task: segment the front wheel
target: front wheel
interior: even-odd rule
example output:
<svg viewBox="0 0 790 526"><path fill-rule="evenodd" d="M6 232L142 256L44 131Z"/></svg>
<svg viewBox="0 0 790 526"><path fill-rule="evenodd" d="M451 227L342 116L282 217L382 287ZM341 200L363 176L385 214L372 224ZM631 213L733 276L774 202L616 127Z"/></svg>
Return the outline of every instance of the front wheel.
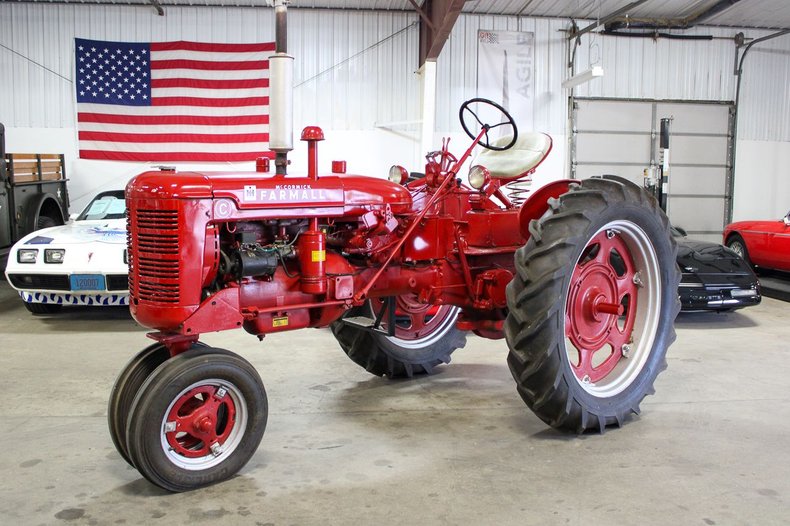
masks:
<svg viewBox="0 0 790 526"><path fill-rule="evenodd" d="M752 265L748 252L746 245L742 237L738 234L733 234L727 239L726 246L734 252L749 265Z"/></svg>
<svg viewBox="0 0 790 526"><path fill-rule="evenodd" d="M131 465L134 465L129 457L126 439L126 425L131 406L139 389L150 375L163 363L172 356L164 344L154 343L142 350L127 363L119 374L112 388L108 403L108 425L110 436L118 452L125 461ZM209 349L206 345L200 342L194 342L192 349ZM219 349L210 349L216 353Z"/></svg>
<svg viewBox="0 0 790 526"><path fill-rule="evenodd" d="M374 375L393 378L410 377L416 374L430 374L438 364L449 363L451 352L466 345L466 334L455 327L459 309L450 305L434 306L418 303L414 295L403 295L396 298L395 325L392 336L356 326L341 319L331 325L331 330L344 352L356 363ZM373 298L362 306L350 310L344 318L363 317L375 317L383 306L383 301ZM387 322L383 320L380 330L388 332Z"/></svg>
<svg viewBox="0 0 790 526"><path fill-rule="evenodd" d="M668 220L655 201L637 186L618 178L594 178L571 186L569 192L550 202L550 209L543 217L530 225L531 236L526 246L517 251L515 262L517 273L507 289L509 311L505 331L510 351L508 362L522 398L543 421L556 428L581 433L588 429L603 431L607 425L621 425L630 414L638 414L640 404L645 396L654 392L653 383L659 372L666 368L665 352L675 338L674 320L680 308L677 290L680 276L676 263L677 246L671 235Z"/></svg>
<svg viewBox="0 0 790 526"><path fill-rule="evenodd" d="M223 350L193 349L169 359L155 370L138 390L130 410L126 430L126 440L129 457L143 476L153 483L169 491L185 491L216 483L232 477L249 461L260 443L265 429L268 413L267 398L262 381L253 367L241 357Z"/></svg>

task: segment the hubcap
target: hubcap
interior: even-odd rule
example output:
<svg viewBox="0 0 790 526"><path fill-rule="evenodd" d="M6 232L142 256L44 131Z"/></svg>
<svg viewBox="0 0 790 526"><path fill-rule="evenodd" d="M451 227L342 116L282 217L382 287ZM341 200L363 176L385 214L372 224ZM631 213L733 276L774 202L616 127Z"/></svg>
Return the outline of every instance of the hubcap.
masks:
<svg viewBox="0 0 790 526"><path fill-rule="evenodd" d="M565 307L565 323L566 351L576 379L585 390L597 396L608 397L619 393L632 383L641 370L650 353L657 328L660 299L660 287L658 261L655 250L645 232L634 223L627 221L615 221L606 225L591 238L574 266Z"/></svg>
<svg viewBox="0 0 790 526"><path fill-rule="evenodd" d="M201 470L209 468L221 462L234 451L242 440L247 423L248 413L245 401L238 388L225 380L209 379L192 384L177 395L166 410L162 425L161 438L162 447L168 459L181 468L192 470Z"/></svg>

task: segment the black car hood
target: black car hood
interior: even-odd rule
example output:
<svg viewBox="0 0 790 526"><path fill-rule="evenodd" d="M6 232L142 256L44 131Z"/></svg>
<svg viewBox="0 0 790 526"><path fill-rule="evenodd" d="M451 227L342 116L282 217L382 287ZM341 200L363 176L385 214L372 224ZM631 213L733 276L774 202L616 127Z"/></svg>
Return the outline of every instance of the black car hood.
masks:
<svg viewBox="0 0 790 526"><path fill-rule="evenodd" d="M716 276L727 275L732 276L736 275L754 277L753 270L736 253L721 245L708 242L682 239L677 239L678 245L678 254L677 261L682 273L694 274L701 278L702 283L709 281L703 277L708 276L712 279Z"/></svg>

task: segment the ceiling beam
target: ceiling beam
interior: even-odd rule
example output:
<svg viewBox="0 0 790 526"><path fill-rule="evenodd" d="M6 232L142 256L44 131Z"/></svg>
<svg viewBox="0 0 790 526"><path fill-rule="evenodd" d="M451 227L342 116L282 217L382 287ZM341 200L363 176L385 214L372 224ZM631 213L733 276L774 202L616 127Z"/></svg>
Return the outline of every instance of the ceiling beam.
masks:
<svg viewBox="0 0 790 526"><path fill-rule="evenodd" d="M588 32L589 32L627 13L634 8L649 1L647 0L636 0L621 8L599 19L580 30L571 33L568 38L570 39L577 38Z"/></svg>
<svg viewBox="0 0 790 526"><path fill-rule="evenodd" d="M427 60L436 60L449 36L466 0L425 0L419 7L415 0L409 0L415 8L420 16L420 38L419 65L422 66Z"/></svg>

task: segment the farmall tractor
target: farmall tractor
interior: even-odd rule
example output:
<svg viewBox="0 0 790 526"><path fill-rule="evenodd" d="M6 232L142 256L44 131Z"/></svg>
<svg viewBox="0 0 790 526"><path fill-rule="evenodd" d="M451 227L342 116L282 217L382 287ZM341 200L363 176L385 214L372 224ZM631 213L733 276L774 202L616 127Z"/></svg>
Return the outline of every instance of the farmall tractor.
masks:
<svg viewBox="0 0 790 526"><path fill-rule="evenodd" d="M131 312L156 343L139 352L121 372L113 388L108 413L111 436L120 454L151 482L172 491L184 491L230 478L248 462L262 439L269 411L264 386L256 370L238 354L202 344L201 333L241 328L255 336L310 327L328 327L347 356L374 375L395 378L430 373L464 345L466 331L494 340L505 339L509 348L508 363L519 392L529 408L549 426L575 433L621 425L653 390L654 378L666 367L665 352L674 338L673 322L678 310L676 251L665 215L645 190L616 177L556 181L528 194L510 192L508 187L527 178L550 150L551 140L543 134L519 134L513 119L503 108L482 98L463 103L459 118L472 143L457 159L444 141L441 149L428 154L424 174L414 175L394 166L388 179L318 172L318 143L323 137L320 129L308 126L301 135L308 144L307 176L286 175L289 126L273 118L270 141L277 154L277 173L178 173L166 170L140 174L127 185ZM272 59L272 104L289 105L288 58L281 50ZM465 185L457 172L475 150L480 150ZM499 111L495 121L481 118L487 108ZM279 75L278 57L285 65L286 75Z"/></svg>

